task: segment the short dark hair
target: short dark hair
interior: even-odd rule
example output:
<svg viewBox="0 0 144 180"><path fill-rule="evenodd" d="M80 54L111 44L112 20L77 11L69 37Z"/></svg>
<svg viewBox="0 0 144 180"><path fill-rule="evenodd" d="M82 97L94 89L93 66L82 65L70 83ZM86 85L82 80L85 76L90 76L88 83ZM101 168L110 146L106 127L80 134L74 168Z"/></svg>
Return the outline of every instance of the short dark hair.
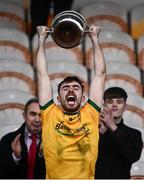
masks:
<svg viewBox="0 0 144 180"><path fill-rule="evenodd" d="M59 95L60 88L63 83L77 82L79 83L82 89L82 93L84 90L84 83L78 78L80 77L74 76L66 76L68 77L64 78L64 80L59 83L58 86L58 93Z"/></svg>
<svg viewBox="0 0 144 180"><path fill-rule="evenodd" d="M27 112L28 106L32 104L33 103L38 103L39 105L39 101L38 98L33 98L29 100L28 100L25 105L24 111L25 115Z"/></svg>
<svg viewBox="0 0 144 180"><path fill-rule="evenodd" d="M106 91L105 89L104 96L104 100L108 99L117 98L122 98L126 101L128 96L126 92L123 88L117 87L112 87L108 88Z"/></svg>

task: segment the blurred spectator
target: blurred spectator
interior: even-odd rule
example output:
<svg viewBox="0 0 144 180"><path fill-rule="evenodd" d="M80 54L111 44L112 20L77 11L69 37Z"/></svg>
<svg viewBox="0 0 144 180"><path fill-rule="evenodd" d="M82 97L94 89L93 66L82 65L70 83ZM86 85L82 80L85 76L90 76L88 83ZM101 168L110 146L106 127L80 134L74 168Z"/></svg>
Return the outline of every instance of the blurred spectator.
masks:
<svg viewBox="0 0 144 180"><path fill-rule="evenodd" d="M52 17L49 16L54 16L61 12L66 10L70 10L73 2L73 0L31 0L31 19L32 23L31 34L31 38L36 32L36 27L40 25L47 25L51 23L47 21L50 20L51 20ZM53 14L53 15L51 14L52 12Z"/></svg>
<svg viewBox="0 0 144 180"><path fill-rule="evenodd" d="M30 100L26 103L25 108L23 115L25 121L23 125L17 130L13 132L11 132L7 134L3 137L2 138L0 142L0 179L44 179L45 177L45 164L42 151L41 138L41 122L39 104L38 100L34 98Z"/></svg>
<svg viewBox="0 0 144 180"><path fill-rule="evenodd" d="M124 124L123 115L124 110L125 112L126 106L127 94L124 89L117 87L111 87L104 92L104 107L100 114L100 133L99 148L98 159L96 164L95 177L97 179L130 179L130 172L132 164L138 160L140 158L142 150L143 145L141 132L133 128L128 127Z"/></svg>

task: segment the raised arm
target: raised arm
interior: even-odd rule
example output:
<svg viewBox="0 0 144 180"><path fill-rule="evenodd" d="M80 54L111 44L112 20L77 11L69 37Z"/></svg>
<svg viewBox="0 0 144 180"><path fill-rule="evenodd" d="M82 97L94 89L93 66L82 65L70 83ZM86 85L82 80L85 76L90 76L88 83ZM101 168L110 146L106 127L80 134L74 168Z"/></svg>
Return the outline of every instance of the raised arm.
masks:
<svg viewBox="0 0 144 180"><path fill-rule="evenodd" d="M45 26L39 26L37 27L38 39L38 47L36 59L36 70L37 80L38 92L39 102L41 106L45 105L48 101L52 99L52 88L49 76L48 77L47 66L46 60L45 47L45 41L49 34L49 29Z"/></svg>
<svg viewBox="0 0 144 180"><path fill-rule="evenodd" d="M90 29L89 37L90 37L93 47L94 66L95 74L95 75L91 83L90 88L89 96L91 100L97 104L100 108L102 106L103 98L104 89L105 83L106 70L106 66L103 54L99 44L98 37L100 30L100 28L96 26L91 26Z"/></svg>

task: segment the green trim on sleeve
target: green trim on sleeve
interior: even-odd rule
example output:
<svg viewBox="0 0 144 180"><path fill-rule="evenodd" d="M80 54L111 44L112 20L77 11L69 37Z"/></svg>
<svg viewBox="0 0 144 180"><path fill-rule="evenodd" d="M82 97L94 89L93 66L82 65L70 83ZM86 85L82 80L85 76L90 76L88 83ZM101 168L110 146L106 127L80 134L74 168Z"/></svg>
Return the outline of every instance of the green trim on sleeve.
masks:
<svg viewBox="0 0 144 180"><path fill-rule="evenodd" d="M99 112L101 111L101 108L95 104L92 100L88 99L88 103L91 105Z"/></svg>
<svg viewBox="0 0 144 180"><path fill-rule="evenodd" d="M40 109L43 110L44 110L48 107L54 102L53 99L51 100L46 104L44 106L40 106Z"/></svg>

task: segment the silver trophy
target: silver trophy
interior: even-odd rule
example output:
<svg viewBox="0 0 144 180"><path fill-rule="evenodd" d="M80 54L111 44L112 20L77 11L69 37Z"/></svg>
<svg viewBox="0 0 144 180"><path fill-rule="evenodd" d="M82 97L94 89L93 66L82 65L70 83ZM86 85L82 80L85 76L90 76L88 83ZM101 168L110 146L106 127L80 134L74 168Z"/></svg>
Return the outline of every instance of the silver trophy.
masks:
<svg viewBox="0 0 144 180"><path fill-rule="evenodd" d="M69 11L64 11L58 14L53 18L50 29L50 33L52 38L58 46L62 47L67 49L72 48L80 44L83 40L86 32L90 32L89 31L86 21L83 16L76 12L71 10L67 10Z"/></svg>

